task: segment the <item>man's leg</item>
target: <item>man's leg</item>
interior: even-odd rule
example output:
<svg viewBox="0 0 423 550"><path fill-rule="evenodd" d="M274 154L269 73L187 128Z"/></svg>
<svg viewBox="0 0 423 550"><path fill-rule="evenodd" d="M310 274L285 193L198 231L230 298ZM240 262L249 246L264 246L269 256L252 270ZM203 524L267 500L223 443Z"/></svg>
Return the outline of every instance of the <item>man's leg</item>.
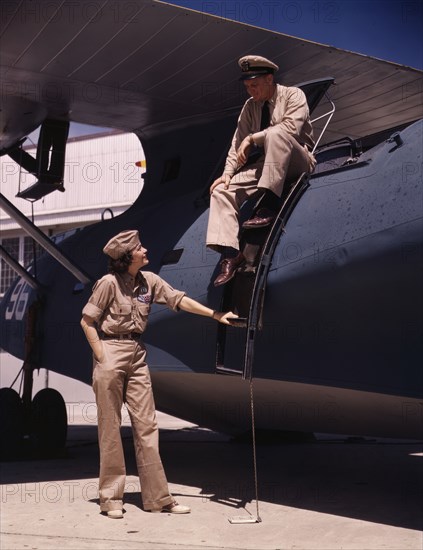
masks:
<svg viewBox="0 0 423 550"><path fill-rule="evenodd" d="M263 171L258 183L258 190L263 193L263 197L260 203L260 207L254 217L243 224L243 227L248 229L264 227L272 223L280 206L279 201L283 191L285 183L296 179L304 172L312 172L312 156L291 136L284 132L279 131L267 132L265 143L265 149L266 153Z"/></svg>
<svg viewBox="0 0 423 550"><path fill-rule="evenodd" d="M239 201L241 193L236 193L235 187L230 185L227 190L223 184L215 188L210 197L210 207L208 225L206 237L206 245L221 252L224 248L229 247L235 250L239 249L238 235L239 229L239 224L238 219L240 206Z"/></svg>
<svg viewBox="0 0 423 550"><path fill-rule="evenodd" d="M260 173L261 164L239 172L233 177L227 190L223 184L216 187L213 192L210 199L210 211L206 242L207 246L222 253L221 272L214 282L214 286L219 286L231 280L236 270L244 261L244 257L239 251L239 242L238 238L239 228L239 211L242 204L257 191L257 174Z"/></svg>
<svg viewBox="0 0 423 550"><path fill-rule="evenodd" d="M265 149L265 160L262 173L257 185L258 189L265 189L269 190L279 197L281 197L285 182L297 178L304 172L312 172L312 157L304 147L297 142L295 138L282 131L269 131L266 135L264 147Z"/></svg>

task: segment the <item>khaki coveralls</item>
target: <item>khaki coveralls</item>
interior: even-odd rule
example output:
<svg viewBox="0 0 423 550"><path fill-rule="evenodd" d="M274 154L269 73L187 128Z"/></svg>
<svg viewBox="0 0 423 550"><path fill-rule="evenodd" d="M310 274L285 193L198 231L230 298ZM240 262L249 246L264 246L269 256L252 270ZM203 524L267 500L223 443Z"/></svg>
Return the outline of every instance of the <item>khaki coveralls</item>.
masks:
<svg viewBox="0 0 423 550"><path fill-rule="evenodd" d="M312 172L316 163L314 156L310 152L314 146L312 129L309 117L309 111L305 95L299 88L287 87L277 84L273 97L269 100L270 126L260 132L261 117L263 102L255 102L251 97L246 101L238 119L238 123L226 161L224 175L229 174L231 178L228 190L222 183L215 188L210 199L210 209L206 241L207 246L214 248L216 244L220 247L231 247L239 251L238 234L239 230L239 211L242 204L260 188L268 189L280 197L286 179L290 180L298 177L304 172ZM264 148L264 154L255 162L239 169L237 163L237 151L242 141L252 132L256 146Z"/></svg>
<svg viewBox="0 0 423 550"><path fill-rule="evenodd" d="M137 466L144 509L149 510L159 509L173 502L159 453L158 432L153 394L148 366L146 362L146 349L139 335L146 329L151 303L161 303L176 311L185 293L174 289L153 272L139 272L135 279L128 273L103 276L94 286L92 294L82 313L95 320L102 340L103 355L97 359L94 355L93 385L98 409L98 426L100 457L99 491L101 512L122 509L126 471L120 430L122 403L126 402L132 425Z"/></svg>

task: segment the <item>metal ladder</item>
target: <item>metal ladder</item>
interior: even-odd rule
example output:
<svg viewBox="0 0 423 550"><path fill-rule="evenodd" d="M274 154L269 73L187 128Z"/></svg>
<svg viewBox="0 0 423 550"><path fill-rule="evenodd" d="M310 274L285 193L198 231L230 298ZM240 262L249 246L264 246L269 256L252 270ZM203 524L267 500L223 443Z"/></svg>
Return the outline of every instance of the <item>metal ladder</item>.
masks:
<svg viewBox="0 0 423 550"><path fill-rule="evenodd" d="M309 174L303 173L291 187L269 231L261 250L258 264L256 270L252 292L249 305L248 316L242 320L243 328L246 332L245 336L244 353L242 368L237 369L225 366L225 354L228 326L222 324L218 324L216 351L216 373L230 375L237 375L245 379L252 379L254 356L254 348L257 331L261 329L261 319L268 274L274 253L286 224L297 203L309 185ZM226 285L222 299L222 310L228 310L233 287L233 280ZM229 330L240 330L233 328L229 326Z"/></svg>

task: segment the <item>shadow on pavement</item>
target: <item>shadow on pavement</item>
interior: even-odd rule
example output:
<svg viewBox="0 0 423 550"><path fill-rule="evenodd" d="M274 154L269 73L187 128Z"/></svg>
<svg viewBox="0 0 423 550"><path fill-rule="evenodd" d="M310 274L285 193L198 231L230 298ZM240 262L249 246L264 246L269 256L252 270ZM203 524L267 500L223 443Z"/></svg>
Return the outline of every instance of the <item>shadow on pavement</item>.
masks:
<svg viewBox="0 0 423 550"><path fill-rule="evenodd" d="M422 443L384 440L327 439L323 436L313 442L258 444L257 449L258 489L259 502L265 502L415 530L421 530L423 526ZM215 501L236 509L243 509L249 503L255 504L255 492L252 447L248 442L236 442L223 435L197 428L178 430L160 430L160 450L169 483L184 486L172 493L176 496L195 496L205 501ZM62 458L10 461L1 463L2 484L6 486L67 480L68 484L86 486L92 503L98 502L94 496L99 464L96 426L70 426L66 454ZM131 431L128 426L122 429L127 465L127 475L137 476ZM139 483L127 483L125 501L141 507ZM190 486L201 488L200 496L189 491Z"/></svg>

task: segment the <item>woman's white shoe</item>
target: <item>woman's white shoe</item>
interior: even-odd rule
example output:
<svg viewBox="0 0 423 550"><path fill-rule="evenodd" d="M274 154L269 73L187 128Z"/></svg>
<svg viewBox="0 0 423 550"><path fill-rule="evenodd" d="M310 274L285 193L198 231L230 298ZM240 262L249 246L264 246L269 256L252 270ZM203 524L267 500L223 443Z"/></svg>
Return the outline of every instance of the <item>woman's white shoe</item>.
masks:
<svg viewBox="0 0 423 550"><path fill-rule="evenodd" d="M162 512L178 514L186 514L191 512L191 509L187 506L181 505L174 501L174 502L159 509L155 510L151 510L151 512L158 513Z"/></svg>
<svg viewBox="0 0 423 550"><path fill-rule="evenodd" d="M113 519L122 519L123 517L123 511L120 509L115 509L117 510L113 510L107 511L107 517Z"/></svg>

